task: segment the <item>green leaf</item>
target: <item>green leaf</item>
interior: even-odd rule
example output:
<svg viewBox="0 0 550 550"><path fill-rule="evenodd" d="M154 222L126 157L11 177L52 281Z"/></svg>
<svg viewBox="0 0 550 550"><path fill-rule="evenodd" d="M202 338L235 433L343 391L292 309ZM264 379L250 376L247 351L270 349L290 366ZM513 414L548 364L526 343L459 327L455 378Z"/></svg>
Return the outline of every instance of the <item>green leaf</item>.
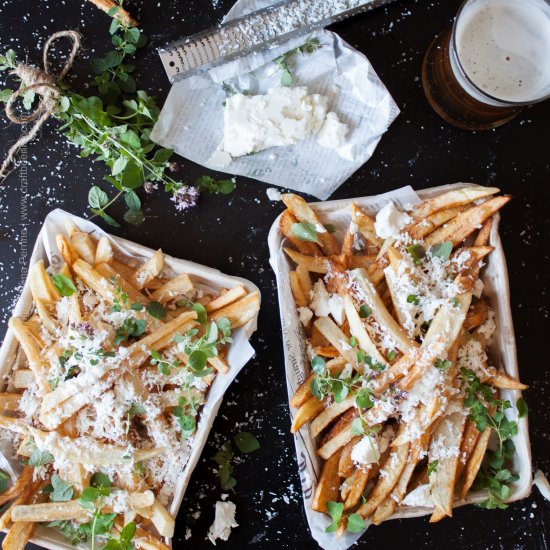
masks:
<svg viewBox="0 0 550 550"><path fill-rule="evenodd" d="M109 200L107 194L97 186L92 186L89 191L88 196L88 202L91 208L101 209L108 204Z"/></svg>
<svg viewBox="0 0 550 550"><path fill-rule="evenodd" d="M123 61L124 57L123 53L118 51L113 50L107 53L103 60L107 68L111 68L116 67Z"/></svg>
<svg viewBox="0 0 550 550"><path fill-rule="evenodd" d="M300 223L294 223L291 228L292 232L299 240L311 242L319 243L319 241L315 225L309 222L304 222Z"/></svg>
<svg viewBox="0 0 550 550"><path fill-rule="evenodd" d="M0 101L3 102L7 102L13 93L13 90L9 89L2 89L4 90L0 91Z"/></svg>
<svg viewBox="0 0 550 550"><path fill-rule="evenodd" d="M71 105L70 100L67 96L62 96L59 101L57 107L59 112L67 112L69 109Z"/></svg>
<svg viewBox="0 0 550 550"><path fill-rule="evenodd" d="M419 297L413 294L409 294L407 297L407 303L412 303L410 304L418 305L420 304L420 300Z"/></svg>
<svg viewBox="0 0 550 550"><path fill-rule="evenodd" d="M99 58L94 58L96 59L92 59L90 63L93 71L97 74L100 74L104 72L108 69L107 65L104 60L105 59Z"/></svg>
<svg viewBox="0 0 550 550"><path fill-rule="evenodd" d="M311 367L313 371L317 374L323 374L325 367L326 363L324 358L319 356L315 356L312 360L311 363Z"/></svg>
<svg viewBox="0 0 550 550"><path fill-rule="evenodd" d="M452 366L452 362L449 360L443 360L439 358L435 360L434 365L436 368L442 372L447 371Z"/></svg>
<svg viewBox="0 0 550 550"><path fill-rule="evenodd" d="M60 296L69 296L73 295L76 291L76 287L72 281L69 277L63 274L52 274L51 277L52 282L56 290Z"/></svg>
<svg viewBox="0 0 550 550"><path fill-rule="evenodd" d="M362 318L368 318L371 314L371 308L365 304L362 304L360 307L359 312L359 316Z"/></svg>
<svg viewBox="0 0 550 550"><path fill-rule="evenodd" d="M430 462L429 461L427 470L428 476L437 471L438 463L440 462L437 460L435 460Z"/></svg>
<svg viewBox="0 0 550 550"><path fill-rule="evenodd" d="M122 174L121 181L122 186L127 189L134 189L140 187L143 183L143 173L140 167L135 161L129 160Z"/></svg>
<svg viewBox="0 0 550 550"><path fill-rule="evenodd" d="M0 494L4 493L6 491L10 478L9 474L4 470L0 468Z"/></svg>
<svg viewBox="0 0 550 550"><path fill-rule="evenodd" d="M528 407L526 402L524 398L520 397L517 401L516 403L516 407L518 412L518 416L519 418L523 418L527 416L528 414Z"/></svg>
<svg viewBox="0 0 550 550"><path fill-rule="evenodd" d="M135 211L140 211L141 209L141 201L138 196L134 191L127 191L125 194L125 201L129 209Z"/></svg>
<svg viewBox="0 0 550 550"><path fill-rule="evenodd" d="M129 522L129 523L125 525L121 531L120 538L123 542L129 543L133 538L136 532L136 523L134 522Z"/></svg>
<svg viewBox="0 0 550 550"><path fill-rule="evenodd" d="M138 226L144 222L145 218L143 211L139 210L128 210L123 216L124 220L129 223L133 225Z"/></svg>
<svg viewBox="0 0 550 550"><path fill-rule="evenodd" d="M128 93L134 93L136 90L137 84L135 78L130 74L128 74L126 80L122 81L119 81L120 88L121 88L123 92ZM133 47L135 52L135 47L131 46Z"/></svg>
<svg viewBox="0 0 550 550"><path fill-rule="evenodd" d="M141 142L137 134L132 130L128 130L121 134L119 139L122 144L128 147L137 149L141 146Z"/></svg>
<svg viewBox="0 0 550 550"><path fill-rule="evenodd" d="M140 32L138 28L134 27L133 27L126 32L126 40L134 44L135 44L139 41L140 37Z"/></svg>
<svg viewBox="0 0 550 550"><path fill-rule="evenodd" d="M237 434L234 438L235 443L239 449L243 453L250 453L257 450L261 447L259 442L255 436L249 432L244 431Z"/></svg>
<svg viewBox="0 0 550 550"><path fill-rule="evenodd" d="M163 148L159 148L161 149L156 150L152 160L154 164L165 164L171 158L173 154L173 150Z"/></svg>
<svg viewBox="0 0 550 550"><path fill-rule="evenodd" d="M39 449L35 449L31 455L28 462L29 465L35 468L39 468L45 465L53 462L54 458L50 452L46 451L40 451Z"/></svg>
<svg viewBox="0 0 550 550"><path fill-rule="evenodd" d="M453 248L453 244L451 241L447 241L440 244L435 245L430 248L431 255L434 257L438 257L446 261L448 260L452 252Z"/></svg>
<svg viewBox="0 0 550 550"><path fill-rule="evenodd" d="M101 472L96 472L92 477L90 483L92 487L97 488L111 488L111 483L110 478L105 474Z"/></svg>
<svg viewBox="0 0 550 550"><path fill-rule="evenodd" d="M362 516L357 513L353 513L348 516L347 526L347 530L353 533L357 533L361 532L366 529L366 525L365 521Z"/></svg>
<svg viewBox="0 0 550 550"><path fill-rule="evenodd" d="M415 264L419 265L426 254L424 249L422 245L418 244L413 244L406 247L406 251L411 255Z"/></svg>
<svg viewBox="0 0 550 550"><path fill-rule="evenodd" d="M329 501L327 504L327 511L331 518L333 522L325 530L325 532L335 532L342 517L343 512L344 508L344 504L340 502L340 503Z"/></svg>
<svg viewBox="0 0 550 550"><path fill-rule="evenodd" d="M284 68L286 69L282 69L281 76L281 85L286 87L290 87L293 83L293 79L292 75L288 69L289 68Z"/></svg>
<svg viewBox="0 0 550 550"><path fill-rule="evenodd" d="M134 402L133 402L129 410L128 411L128 415L130 415L130 417L137 415L145 414L146 413L146 409L140 403Z"/></svg>
<svg viewBox="0 0 550 550"><path fill-rule="evenodd" d="M104 212L103 211L100 215L101 218L109 225L116 228L120 228L121 226L116 220L109 215Z"/></svg>
<svg viewBox="0 0 550 550"><path fill-rule="evenodd" d="M363 425L363 422L361 418L356 418L352 421L351 428L351 433L354 435L363 435L365 432Z"/></svg>
<svg viewBox="0 0 550 550"><path fill-rule="evenodd" d="M72 499L74 495L74 491L71 484L65 482L56 474L54 474L51 479L52 490L50 494L50 500L56 502L66 502Z"/></svg>
<svg viewBox="0 0 550 550"><path fill-rule="evenodd" d="M208 357L204 351L200 350L194 350L189 356L189 364L191 368L195 371L202 371L206 366Z"/></svg>
<svg viewBox="0 0 550 550"><path fill-rule="evenodd" d="M358 407L365 409L371 409L374 405L370 391L366 388L362 388L356 395L356 403ZM361 426L362 429L362 423Z"/></svg>
<svg viewBox="0 0 550 550"><path fill-rule="evenodd" d="M202 304L198 303L197 303L193 305L191 309L196 312L197 312L197 320L200 324L204 324L207 322L208 318L207 313L205 308Z"/></svg>
<svg viewBox="0 0 550 550"><path fill-rule="evenodd" d="M31 109L36 98L36 93L32 90L27 90L23 95L23 105L25 109L29 110Z"/></svg>
<svg viewBox="0 0 550 550"><path fill-rule="evenodd" d="M146 311L154 318L159 320L163 318L167 315L167 311L161 303L157 301L150 301L146 306Z"/></svg>
<svg viewBox="0 0 550 550"><path fill-rule="evenodd" d="M120 155L114 162L111 171L112 175L115 176L123 172L128 162L128 158L124 156Z"/></svg>

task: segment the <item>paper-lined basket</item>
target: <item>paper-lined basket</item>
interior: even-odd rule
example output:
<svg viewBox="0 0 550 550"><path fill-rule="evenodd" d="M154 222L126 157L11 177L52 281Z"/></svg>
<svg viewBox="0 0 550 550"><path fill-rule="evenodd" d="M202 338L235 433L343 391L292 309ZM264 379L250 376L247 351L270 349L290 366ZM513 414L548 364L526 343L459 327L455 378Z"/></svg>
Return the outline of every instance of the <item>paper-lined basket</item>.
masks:
<svg viewBox="0 0 550 550"><path fill-rule="evenodd" d="M225 392L238 373L253 356L255 352L248 340L257 328L257 315L242 327L236 329L233 335L234 342L229 349L227 360L230 368L228 374L219 374L215 379L208 393L206 401L202 409L188 462L182 471L177 482L174 495L168 507L171 515L176 518L191 475L200 457ZM110 240L115 251L115 257L122 258L128 263L140 264L150 258L154 250L118 237L111 236L91 222L70 214L57 208L48 215L38 236L29 262L30 266L42 259L47 267L51 266L55 269L61 267L62 259L55 241L56 234L65 232L65 222L70 221L80 230L91 234L98 238L105 236ZM215 269L165 255L164 272L170 278L186 272L196 284L213 289L230 288L241 285L249 292L260 292L252 282L242 278L226 275ZM8 374L22 359L19 349L19 343L9 328L0 350L0 374L5 388ZM75 547L59 533L52 529L37 525L31 542L46 548L55 549L71 549ZM27 319L32 313L33 304L28 277L12 315ZM13 476L21 469L18 461L12 458L10 449L2 442L0 457L0 466ZM77 545L83 548L89 548L89 543Z"/></svg>
<svg viewBox="0 0 550 550"><path fill-rule="evenodd" d="M310 371L306 350L306 337L299 319L289 281L290 263L282 249L285 238L279 228L279 218L277 218L270 231L268 239L270 254L270 263L276 275L285 359L286 378L289 400ZM514 331L511 313L507 266L498 230L499 214L492 228L489 244L495 248L489 256L482 277L485 286L484 293L494 309L497 328L490 349L492 364L503 369L510 377L519 378ZM310 434L309 427L305 425L294 435L305 509L312 535L322 548L333 550L345 550L363 535L346 532L339 540L334 533L325 533L325 529L330 523L328 516L311 510L311 505L316 483L320 473L320 462L316 454L317 444ZM455 188L466 187L463 182L414 192L410 186L377 196L324 202L311 204L324 225L330 223L337 228L336 236L345 234L351 220L350 205L354 203L365 209L367 213L373 216L390 200L402 208L407 208L421 200L433 197ZM511 493L507 503L529 496L532 482L532 470L527 418L518 419L518 434L513 438L516 448L512 468L512 472L519 475L519 480L511 486ZM423 516L432 513L433 508L415 507L398 508L391 519ZM486 492L468 493L464 501L455 500L454 507L479 502L486 498ZM516 390L501 390L503 398L515 403L522 393ZM514 419L515 413L512 409L506 412ZM291 416L297 411L291 409Z"/></svg>

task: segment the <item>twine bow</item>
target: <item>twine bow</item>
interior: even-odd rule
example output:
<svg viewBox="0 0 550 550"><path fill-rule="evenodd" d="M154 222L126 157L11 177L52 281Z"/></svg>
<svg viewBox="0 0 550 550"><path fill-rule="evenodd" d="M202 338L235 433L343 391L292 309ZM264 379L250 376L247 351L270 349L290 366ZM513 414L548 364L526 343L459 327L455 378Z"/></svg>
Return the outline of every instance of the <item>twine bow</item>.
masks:
<svg viewBox="0 0 550 550"><path fill-rule="evenodd" d="M0 182L8 175L8 167L14 162L17 152L26 144L34 138L44 123L54 111L61 93L58 83L65 77L72 67L74 60L81 45L81 37L76 31L68 30L54 33L47 41L43 50L43 69L35 68L22 63L17 65L11 74L16 74L21 80L24 86L12 93L5 107L6 116L11 121L17 124L26 124L34 121L32 128L25 134L20 137L9 150L5 159L0 168ZM72 48L63 68L57 77L51 75L48 54L52 43L63 37L69 38L72 42ZM28 115L18 116L14 109L17 98L31 90L39 95L39 103L35 110Z"/></svg>

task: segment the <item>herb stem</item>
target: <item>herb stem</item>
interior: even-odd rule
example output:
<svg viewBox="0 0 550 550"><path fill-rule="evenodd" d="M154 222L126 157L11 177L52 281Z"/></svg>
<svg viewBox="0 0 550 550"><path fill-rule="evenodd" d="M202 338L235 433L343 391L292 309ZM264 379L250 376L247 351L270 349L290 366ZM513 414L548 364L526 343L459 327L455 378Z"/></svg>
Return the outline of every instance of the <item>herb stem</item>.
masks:
<svg viewBox="0 0 550 550"><path fill-rule="evenodd" d="M124 192L125 191L119 191L113 199L111 200L104 206L100 209L98 210L103 212L118 200ZM99 215L99 212L94 214L89 218L90 221Z"/></svg>

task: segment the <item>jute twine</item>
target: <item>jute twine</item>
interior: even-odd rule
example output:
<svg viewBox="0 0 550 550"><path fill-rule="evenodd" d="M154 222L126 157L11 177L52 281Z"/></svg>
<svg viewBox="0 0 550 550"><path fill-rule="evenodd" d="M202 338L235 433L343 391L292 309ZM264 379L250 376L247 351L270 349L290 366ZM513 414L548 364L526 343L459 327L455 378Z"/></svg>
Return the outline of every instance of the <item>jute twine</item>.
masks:
<svg viewBox="0 0 550 550"><path fill-rule="evenodd" d="M6 115L9 120L17 124L26 124L34 121L32 128L15 142L9 150L5 159L0 168L0 183L9 174L8 169L13 163L18 151L35 137L44 123L54 111L58 100L62 92L57 83L67 75L71 68L81 44L81 38L78 32L71 30L55 32L47 41L43 50L43 69L35 68L22 63L18 64L10 74L15 74L21 79L23 86L12 94L5 106ZM57 40L64 37L69 38L72 42L72 48L63 68L57 77L51 74L48 56L51 45ZM24 94L31 89L39 96L39 102L35 110L28 115L18 116L15 111L15 103L18 97Z"/></svg>

